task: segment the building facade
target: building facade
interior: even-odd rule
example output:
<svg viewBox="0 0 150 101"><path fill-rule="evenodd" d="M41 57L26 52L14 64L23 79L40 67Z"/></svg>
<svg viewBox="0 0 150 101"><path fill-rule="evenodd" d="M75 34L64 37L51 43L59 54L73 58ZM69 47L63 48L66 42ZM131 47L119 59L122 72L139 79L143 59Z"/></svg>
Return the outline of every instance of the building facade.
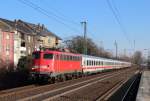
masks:
<svg viewBox="0 0 150 101"><path fill-rule="evenodd" d="M8 32L1 30L0 31L0 54L1 62L2 60L4 64L8 66L9 64L9 66L14 65L14 36L13 38L14 34L13 32Z"/></svg>
<svg viewBox="0 0 150 101"><path fill-rule="evenodd" d="M57 47L58 43L59 45L59 40L61 40L61 38L60 38L53 33L48 30L48 29L43 26L45 25L36 24L38 25L22 21L23 20L16 20L12 21L0 18L0 55L3 62L6 62L6 64L14 64L14 66L17 66L19 59L24 56L32 55L32 52L36 50L39 50L40 47L49 48Z"/></svg>

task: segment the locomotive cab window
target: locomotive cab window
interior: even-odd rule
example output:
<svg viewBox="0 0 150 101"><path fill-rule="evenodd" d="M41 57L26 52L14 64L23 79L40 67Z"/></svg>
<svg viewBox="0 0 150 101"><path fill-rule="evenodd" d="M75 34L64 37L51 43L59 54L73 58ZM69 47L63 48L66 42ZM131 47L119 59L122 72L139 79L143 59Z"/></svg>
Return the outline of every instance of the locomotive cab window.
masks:
<svg viewBox="0 0 150 101"><path fill-rule="evenodd" d="M47 53L43 55L43 58L46 59L53 59L53 54L51 54Z"/></svg>
<svg viewBox="0 0 150 101"><path fill-rule="evenodd" d="M34 59L39 59L40 57L40 53L38 52L34 53L32 55L33 60Z"/></svg>

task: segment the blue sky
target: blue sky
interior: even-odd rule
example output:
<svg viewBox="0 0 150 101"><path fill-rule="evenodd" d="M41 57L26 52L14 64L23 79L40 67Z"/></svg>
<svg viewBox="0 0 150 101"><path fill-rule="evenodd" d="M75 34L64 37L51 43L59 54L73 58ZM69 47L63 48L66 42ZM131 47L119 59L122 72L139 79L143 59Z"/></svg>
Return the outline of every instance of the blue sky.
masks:
<svg viewBox="0 0 150 101"><path fill-rule="evenodd" d="M87 23L88 33L88 37L92 38L94 42L96 42L98 45L103 44L104 48L107 49L114 51L115 47L114 48L114 43L115 39L118 42L119 52L123 52L124 49L127 49L128 54L132 52L134 40L135 40L136 45L135 43L136 50L142 50L146 48L150 48L149 46L150 40L150 11L149 13L150 7L150 1L148 0L109 0L113 6L117 8L116 12L118 17L120 21L124 27L127 33L124 35L121 29L107 3L107 0L29 0L44 9L48 11L49 13L48 12L49 17L46 16L40 13L34 9L20 2L18 2L22 0L2 0L0 4L0 13L1 11L0 17L12 20L16 19L20 19L37 24L39 23L44 24L50 30L55 33L59 36L64 39L68 39L70 37L78 35L82 35L83 31L80 22L86 20L88 24ZM130 41L130 42L126 39L126 35Z"/></svg>

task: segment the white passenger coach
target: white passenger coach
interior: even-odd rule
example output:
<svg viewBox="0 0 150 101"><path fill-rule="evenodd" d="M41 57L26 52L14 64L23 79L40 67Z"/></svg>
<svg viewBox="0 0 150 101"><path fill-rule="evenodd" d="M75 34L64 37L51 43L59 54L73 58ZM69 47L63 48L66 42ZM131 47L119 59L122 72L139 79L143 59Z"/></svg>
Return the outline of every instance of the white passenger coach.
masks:
<svg viewBox="0 0 150 101"><path fill-rule="evenodd" d="M131 63L130 62L126 62L117 60L109 59L99 57L84 55L82 55L82 64L83 72L96 72L108 69L118 69L128 67L132 66L131 65Z"/></svg>

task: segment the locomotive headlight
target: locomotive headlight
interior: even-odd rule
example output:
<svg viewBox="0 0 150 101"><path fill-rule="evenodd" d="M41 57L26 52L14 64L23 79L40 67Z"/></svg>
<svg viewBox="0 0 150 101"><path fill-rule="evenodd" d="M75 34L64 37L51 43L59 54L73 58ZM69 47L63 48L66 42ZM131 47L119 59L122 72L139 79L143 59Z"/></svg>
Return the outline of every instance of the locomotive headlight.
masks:
<svg viewBox="0 0 150 101"><path fill-rule="evenodd" d="M33 66L33 68L38 68L40 66Z"/></svg>
<svg viewBox="0 0 150 101"><path fill-rule="evenodd" d="M33 66L33 68L47 68L47 66L43 65L45 66Z"/></svg>
<svg viewBox="0 0 150 101"><path fill-rule="evenodd" d="M47 66L38 66L41 68L47 68Z"/></svg>

